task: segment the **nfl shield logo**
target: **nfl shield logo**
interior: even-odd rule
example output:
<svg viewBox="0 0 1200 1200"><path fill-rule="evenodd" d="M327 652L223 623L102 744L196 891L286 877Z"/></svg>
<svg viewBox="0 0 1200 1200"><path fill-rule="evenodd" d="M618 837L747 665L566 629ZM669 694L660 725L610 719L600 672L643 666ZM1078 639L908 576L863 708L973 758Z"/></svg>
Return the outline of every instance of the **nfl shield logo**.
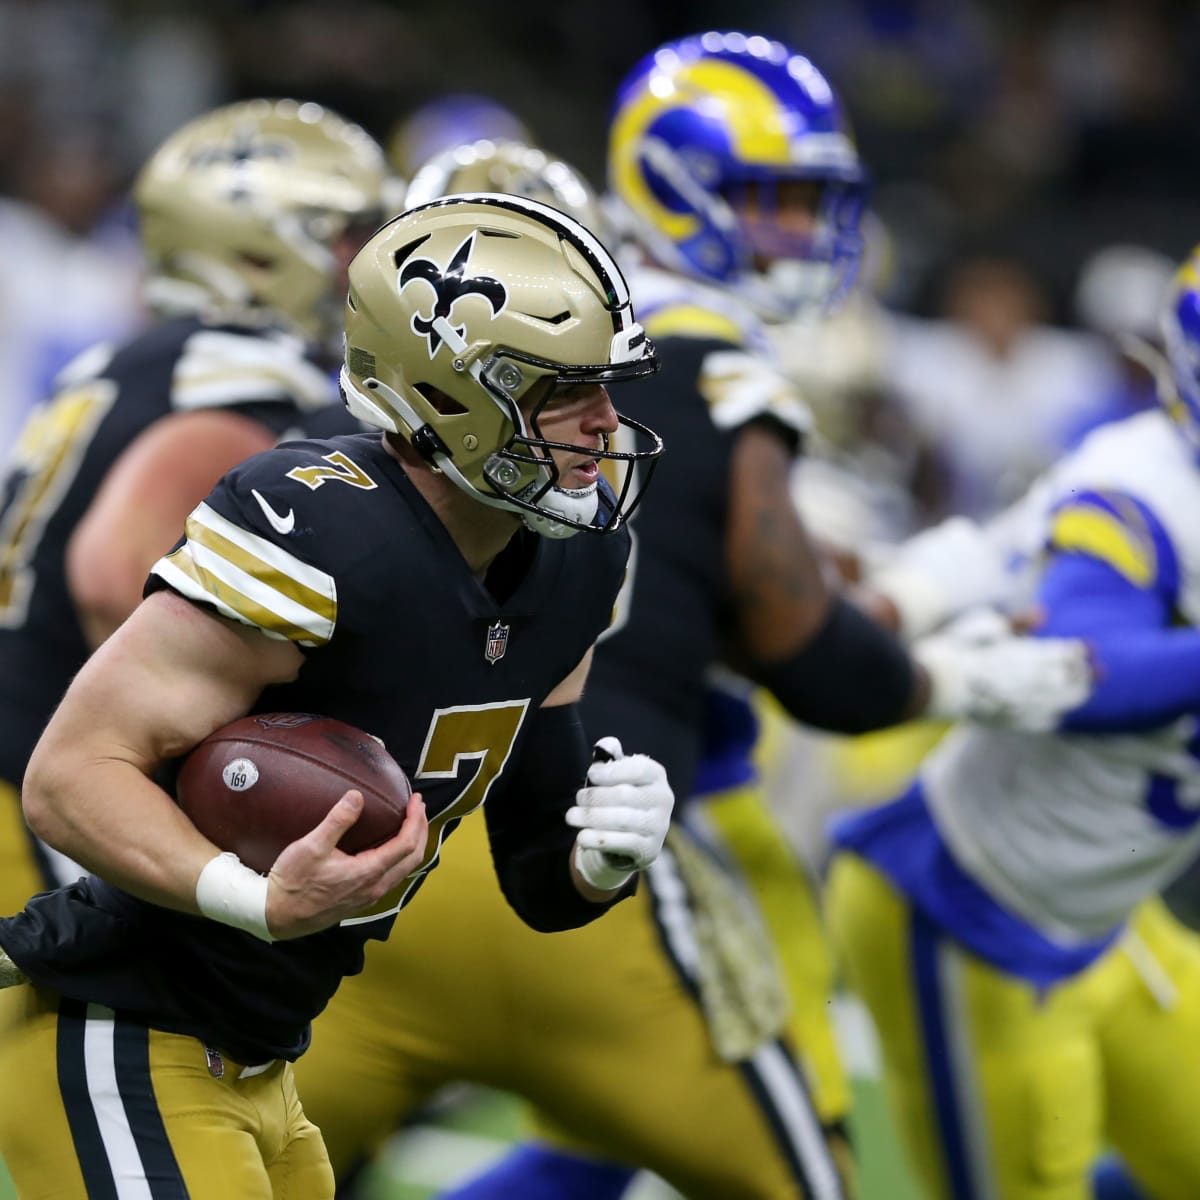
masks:
<svg viewBox="0 0 1200 1200"><path fill-rule="evenodd" d="M505 655L510 628L509 624L497 622L488 627L485 651L485 659L490 664L494 664Z"/></svg>

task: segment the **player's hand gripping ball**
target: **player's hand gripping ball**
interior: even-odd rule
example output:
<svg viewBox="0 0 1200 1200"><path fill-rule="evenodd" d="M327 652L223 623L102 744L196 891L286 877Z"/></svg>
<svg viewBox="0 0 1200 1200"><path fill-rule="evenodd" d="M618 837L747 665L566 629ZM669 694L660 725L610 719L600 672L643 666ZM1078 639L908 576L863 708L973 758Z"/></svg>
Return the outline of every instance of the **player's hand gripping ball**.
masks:
<svg viewBox="0 0 1200 1200"><path fill-rule="evenodd" d="M244 864L263 874L269 871L282 849L315 828L346 791L357 788L365 800L360 817L339 842L339 849L351 854L375 846L396 834L403 821L412 788L406 774L377 739L341 721L311 714L279 713L244 717L215 731L191 751L180 768L176 788L177 802L198 829L223 851L233 851Z"/></svg>

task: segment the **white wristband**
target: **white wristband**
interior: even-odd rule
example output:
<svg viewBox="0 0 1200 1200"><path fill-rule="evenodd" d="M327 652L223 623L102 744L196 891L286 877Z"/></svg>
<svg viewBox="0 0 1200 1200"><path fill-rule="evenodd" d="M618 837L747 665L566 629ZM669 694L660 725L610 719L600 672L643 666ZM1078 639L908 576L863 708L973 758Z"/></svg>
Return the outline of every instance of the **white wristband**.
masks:
<svg viewBox="0 0 1200 1200"><path fill-rule="evenodd" d="M622 887L631 877L634 872L627 866L615 866L611 856L603 851L590 848L582 848L576 843L573 851L575 864L580 876L591 886L601 891L611 891Z"/></svg>
<svg viewBox="0 0 1200 1200"><path fill-rule="evenodd" d="M267 926L266 911L269 879L246 866L232 852L223 852L210 860L201 871L196 887L196 902L202 914L208 918L245 931L266 942L275 941Z"/></svg>

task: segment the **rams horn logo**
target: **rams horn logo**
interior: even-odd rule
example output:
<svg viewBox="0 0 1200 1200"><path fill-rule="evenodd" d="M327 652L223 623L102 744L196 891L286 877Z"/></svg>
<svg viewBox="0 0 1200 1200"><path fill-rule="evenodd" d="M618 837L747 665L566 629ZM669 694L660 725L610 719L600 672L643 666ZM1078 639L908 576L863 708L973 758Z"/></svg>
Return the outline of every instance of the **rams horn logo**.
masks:
<svg viewBox="0 0 1200 1200"><path fill-rule="evenodd" d="M425 280L433 289L436 296L433 311L429 318L415 313L410 324L415 332L428 338L430 359L434 357L443 340L435 325L439 318L447 320L456 301L468 294L479 294L489 302L493 315L498 315L507 303L507 292L503 283L493 277L483 276L466 276L465 269L474 244L475 235L472 231L454 253L445 271L430 259L417 257L404 265L399 278L398 288L401 292L412 280ZM462 338L465 333L465 326L450 326Z"/></svg>

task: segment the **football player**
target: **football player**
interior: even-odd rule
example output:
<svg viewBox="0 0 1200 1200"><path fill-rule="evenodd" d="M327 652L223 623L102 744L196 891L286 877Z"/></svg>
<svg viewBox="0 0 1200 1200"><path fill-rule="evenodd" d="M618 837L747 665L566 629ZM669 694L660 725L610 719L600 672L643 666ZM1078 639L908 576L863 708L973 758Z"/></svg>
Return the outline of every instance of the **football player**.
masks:
<svg viewBox="0 0 1200 1200"><path fill-rule="evenodd" d="M195 119L172 135L144 165L134 190L147 269L146 300L158 319L125 345L97 345L63 371L56 392L28 421L0 489L0 910L14 912L35 892L81 874L76 867L33 839L23 823L17 793L31 750L70 680L88 655L136 607L149 566L171 545L185 517L225 470L292 431L348 430L354 426L338 401L332 374L348 260L384 217L386 170L381 148L365 131L315 104L261 99L226 106Z"/></svg>
<svg viewBox="0 0 1200 1200"><path fill-rule="evenodd" d="M630 1174L595 1157L650 1167L690 1197L844 1196L846 1190L845 1091L827 1022L828 966L809 887L756 797L714 759L701 786L722 794L678 825L636 900L595 926L545 942L530 939L499 903L477 835L412 915L322 1016L300 1082L343 1172L444 1082L465 1078L517 1092L538 1105L547 1135L588 1155L521 1154L472 1194L576 1197L622 1190ZM805 411L765 357L761 315L825 308L848 283L857 257L862 170L832 90L807 60L766 39L714 34L664 46L635 70L621 91L611 137L611 181L651 258L630 276L663 347L663 368L644 400L669 445L650 498L633 523L636 547L612 629L599 646L582 708L587 726L653 745L678 796L695 793L704 738L706 673L727 655L770 686L795 715L851 730L889 724L929 705L930 675L883 632L829 593L790 500L787 476L805 426ZM789 925L789 998L759 912L744 902L740 869L744 865L767 911ZM412 972L449 929L460 953L433 971ZM938 660L935 706L950 704L949 675ZM458 187L451 153L441 165L441 188ZM480 165L477 147L463 153L466 170Z"/></svg>
<svg viewBox="0 0 1200 1200"><path fill-rule="evenodd" d="M153 566L144 601L79 671L33 752L22 795L36 833L96 874L34 898L19 915L0 920L0 948L30 983L16 985L17 1011L0 1044L0 1077L22 1083L0 1094L0 1151L22 1194L245 1196L332 1196L333 1176L318 1131L303 1117L290 1066L308 1045L311 1021L346 975L361 971L366 943L386 936L461 819L484 802L492 860L508 903L540 932L585 925L628 896L663 844L673 800L662 766L605 738L592 764L577 708L594 641L609 622L630 551L626 523L640 487L609 488L598 465L609 458L643 473L662 450L655 434L615 412L607 385L652 373L657 363L615 261L583 227L554 209L518 198L479 193L410 210L376 232L350 264L341 383L349 408L375 432L284 444L233 468L187 518L183 539ZM264 877L201 836L167 792L172 764L216 728L248 712L321 712L377 734L419 789L395 838L351 857L336 846L361 809L361 793L348 791L313 832L287 846ZM643 449L612 451L608 440L622 427L636 431ZM441 953L458 961L451 929Z"/></svg>
<svg viewBox="0 0 1200 1200"><path fill-rule="evenodd" d="M952 607L962 574L987 577L988 542L1025 567L1015 581L1044 613L1043 633L1087 637L1099 671L1095 694L1050 731L1034 734L963 725L931 753L908 793L878 809L841 818L832 829L837 850L829 885L830 919L853 985L870 1008L880 1033L892 1108L929 1195L957 1200L1082 1200L1093 1195L1088 1173L1105 1144L1117 1147L1142 1194L1168 1200L1200 1194L1200 1148L1193 1133L1200 1060L1200 941L1171 918L1155 894L1195 859L1200 843L1200 769L1197 765L1200 658L1197 532L1189 515L1200 494L1200 248L1181 267L1163 317L1169 364L1159 382L1162 407L1098 429L1048 474L981 541L966 528L932 531L875 579L906 627L920 629Z"/></svg>

